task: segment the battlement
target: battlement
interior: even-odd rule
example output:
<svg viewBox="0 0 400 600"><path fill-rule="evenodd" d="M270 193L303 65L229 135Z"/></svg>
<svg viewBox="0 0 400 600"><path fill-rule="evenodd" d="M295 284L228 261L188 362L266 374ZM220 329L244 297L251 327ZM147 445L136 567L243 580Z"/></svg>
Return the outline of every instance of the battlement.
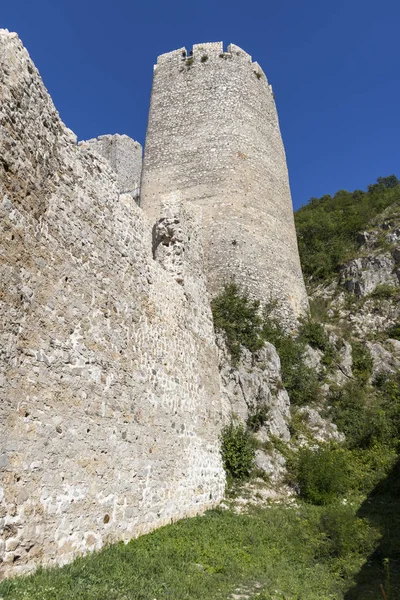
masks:
<svg viewBox="0 0 400 600"><path fill-rule="evenodd" d="M181 68L182 65L191 66L197 63L204 64L215 59L220 60L226 60L239 59L244 61L251 65L257 76L265 75L259 64L252 61L252 56L235 44L229 44L225 52L223 42L205 42L207 43L194 44L191 50L187 51L185 47L180 48L158 56L156 65L153 66L156 70L160 65L164 65L174 63Z"/></svg>

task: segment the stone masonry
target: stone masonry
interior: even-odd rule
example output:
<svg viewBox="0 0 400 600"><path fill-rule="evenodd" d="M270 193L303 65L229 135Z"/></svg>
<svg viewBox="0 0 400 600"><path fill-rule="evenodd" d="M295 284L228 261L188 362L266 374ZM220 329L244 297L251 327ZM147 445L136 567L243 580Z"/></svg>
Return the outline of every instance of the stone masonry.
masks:
<svg viewBox="0 0 400 600"><path fill-rule="evenodd" d="M107 160L117 176L117 182L120 193L130 193L138 204L139 200L140 183L142 164L142 146L137 142L126 135L114 134L116 135L104 135L85 141L78 143L84 148L89 148L97 152Z"/></svg>
<svg viewBox="0 0 400 600"><path fill-rule="evenodd" d="M183 49L160 56L155 70L143 173L141 177L141 145L124 135L108 135L77 144L76 136L62 123L36 68L16 34L0 31L0 577L33 571L38 565L63 564L84 553L116 540L127 540L173 520L198 513L217 504L224 497L225 479L220 452L220 430L234 410L243 420L260 407L269 410L264 434L288 438L289 398L281 386L279 358L270 344L254 357L246 353L238 369L232 369L222 337L216 345L209 299L232 276L262 302L277 298L282 321L290 328L308 305L298 257L285 157L272 92L261 68L234 44L224 53L221 43L196 45L191 56ZM137 205L140 176L142 180L141 207Z"/></svg>
<svg viewBox="0 0 400 600"><path fill-rule="evenodd" d="M184 47L160 56L155 65L141 186L141 206L151 220L159 218L162 198L173 195L197 206L202 213L202 230L206 259L206 271L209 291L213 295L219 292L223 284L233 278L263 303L273 299L278 301L280 319L289 327L294 325L298 316L307 309L307 298L299 260L285 154L272 90L262 69L247 53L232 43L224 53L222 43L195 44L189 56Z"/></svg>
<svg viewBox="0 0 400 600"><path fill-rule="evenodd" d="M97 151L77 145L75 136L62 124L36 69L16 34L0 29L0 497L0 577L30 571L38 565L64 564L77 555L116 540L126 540L183 516L195 514L218 503L224 494L225 479L219 449L219 436L224 414L211 312L205 286L197 212L170 197L160 213L161 219L154 229L130 194L122 194L117 175Z"/></svg>

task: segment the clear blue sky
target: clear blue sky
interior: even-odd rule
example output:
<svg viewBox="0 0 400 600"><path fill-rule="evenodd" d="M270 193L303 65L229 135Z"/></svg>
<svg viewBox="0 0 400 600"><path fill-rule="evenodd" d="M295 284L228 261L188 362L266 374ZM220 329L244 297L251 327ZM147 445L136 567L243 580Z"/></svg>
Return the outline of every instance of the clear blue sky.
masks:
<svg viewBox="0 0 400 600"><path fill-rule="evenodd" d="M287 156L294 206L298 207L311 197L346 189L364 188L378 177L394 173L400 176L400 0L256 0L251 2L198 0L185 2L144 0L3 0L0 13L0 25L19 34L40 71L64 122L83 140L105 133L125 133L144 143L153 66L158 54L195 43L222 40L227 46L231 41L248 51L261 65L274 89Z"/></svg>

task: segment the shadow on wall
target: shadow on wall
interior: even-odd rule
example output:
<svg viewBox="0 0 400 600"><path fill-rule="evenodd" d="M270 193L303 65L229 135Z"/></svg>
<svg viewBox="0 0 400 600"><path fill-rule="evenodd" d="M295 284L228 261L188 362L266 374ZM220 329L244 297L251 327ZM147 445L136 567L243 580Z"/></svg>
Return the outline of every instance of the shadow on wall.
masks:
<svg viewBox="0 0 400 600"><path fill-rule="evenodd" d="M371 524L380 528L382 536L379 545L370 556L356 577L356 583L344 596L344 600L400 600L400 459L386 479L379 483L368 498L361 506L358 512L358 517L368 519Z"/></svg>

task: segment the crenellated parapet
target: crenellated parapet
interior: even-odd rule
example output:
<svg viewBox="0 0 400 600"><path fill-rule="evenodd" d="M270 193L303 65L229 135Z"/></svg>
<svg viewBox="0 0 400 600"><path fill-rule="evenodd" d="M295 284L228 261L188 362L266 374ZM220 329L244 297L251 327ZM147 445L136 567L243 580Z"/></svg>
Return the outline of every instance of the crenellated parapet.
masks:
<svg viewBox="0 0 400 600"><path fill-rule="evenodd" d="M267 79L260 65L256 62L252 62L252 56L235 44L229 44L226 51L224 51L223 42L208 42L200 44L194 44L191 50L188 51L185 47L160 55L157 59L157 63L154 67L155 71L161 65L172 65L176 66L178 70L182 71L186 68L197 67L211 68L212 62L229 61L239 61L248 64L252 71L259 79L263 78L263 81L268 83Z"/></svg>

